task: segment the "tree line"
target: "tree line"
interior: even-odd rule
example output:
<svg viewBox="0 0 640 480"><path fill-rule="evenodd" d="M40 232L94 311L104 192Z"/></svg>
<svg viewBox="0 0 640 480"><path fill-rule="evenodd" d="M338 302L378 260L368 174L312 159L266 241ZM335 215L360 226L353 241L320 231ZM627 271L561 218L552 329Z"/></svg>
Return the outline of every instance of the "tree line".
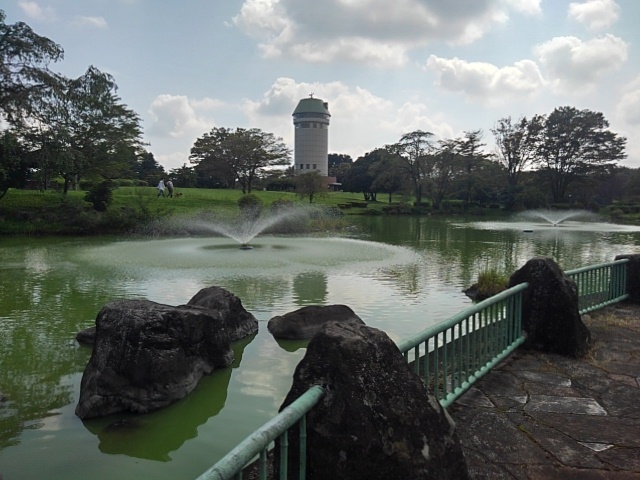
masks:
<svg viewBox="0 0 640 480"><path fill-rule="evenodd" d="M62 191L116 179L129 179L138 185L153 185L162 177L171 177L181 187L222 188L239 188L248 193L255 188L294 190L312 200L314 195L324 193L327 184L310 174L296 176L291 165L291 151L279 137L256 128L214 128L196 140L190 151L189 164L166 172L143 143L140 117L120 100L114 78L91 65L80 78L68 78L53 71L50 66L64 58L64 51L60 45L35 33L25 23L5 24L5 13L0 9L0 117L4 126L0 134L0 198L11 188L23 188L30 185L45 190L55 179ZM511 209L532 208L551 203L597 202L605 204L623 196L632 198L638 195L638 170L619 167L618 162L625 158L626 139L609 130L609 124L602 113L566 106L554 109L550 114L514 119L510 117L499 119L491 130L496 148L488 154L481 130L466 131L460 138L436 140L431 132L419 130L404 134L396 143L379 147L352 161L350 156L338 154L329 155L330 173L346 191L362 193L365 200L376 201L378 194L385 194L389 203L395 194L411 200L418 206L426 202L433 208L440 210L447 201L456 200L465 204L499 204Z"/></svg>
<svg viewBox="0 0 640 480"><path fill-rule="evenodd" d="M366 200L377 200L377 193L394 194L410 191L418 206L426 197L433 208L440 209L445 200L455 199L466 205L474 203L502 205L509 209L532 208L552 204L580 202L584 205L597 201L608 203L624 194L630 197L637 196L638 171L621 168L616 164L625 157L626 139L609 130L609 124L602 113L567 106L555 108L549 115L536 115L531 118L522 117L516 120L506 117L497 121L495 127L491 129L496 147L494 152L486 153L482 130L467 131L459 138L434 141L432 133L419 130L403 135L397 143L384 146L367 153L352 163L342 161L331 170L347 191L362 192Z"/></svg>

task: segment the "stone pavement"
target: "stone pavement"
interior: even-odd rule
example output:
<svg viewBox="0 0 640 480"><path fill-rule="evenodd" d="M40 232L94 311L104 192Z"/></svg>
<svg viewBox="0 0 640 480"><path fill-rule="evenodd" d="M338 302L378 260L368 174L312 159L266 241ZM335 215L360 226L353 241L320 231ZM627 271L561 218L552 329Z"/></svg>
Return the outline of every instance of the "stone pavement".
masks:
<svg viewBox="0 0 640 480"><path fill-rule="evenodd" d="M484 479L552 480L557 479L640 479L640 306L627 303L621 303L584 315L583 320L591 332L592 348L585 358L577 359L523 350L514 353L483 378L448 410L456 422L471 478Z"/></svg>

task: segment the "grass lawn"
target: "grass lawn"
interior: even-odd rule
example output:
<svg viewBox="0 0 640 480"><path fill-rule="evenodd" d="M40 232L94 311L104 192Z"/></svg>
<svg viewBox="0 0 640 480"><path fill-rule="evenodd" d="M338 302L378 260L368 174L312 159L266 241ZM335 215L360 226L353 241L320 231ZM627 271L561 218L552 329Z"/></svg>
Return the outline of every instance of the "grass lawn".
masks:
<svg viewBox="0 0 640 480"><path fill-rule="evenodd" d="M87 234L116 233L147 219L159 218L172 215L187 216L203 211L224 209L229 210L238 209L238 201L243 195L241 190L215 189L175 188L174 198L157 197L157 189L153 187L118 187L113 192L112 201L106 213L95 212L85 200L86 191L69 191L65 197L58 191L46 191L10 189L0 201L0 234L19 235ZM341 210L344 214L355 215L365 213L372 210L380 210L387 203L379 202L364 203L362 194L339 192L328 192L324 195L314 197L314 205L336 206L353 202L363 203L366 208L352 208ZM268 206L274 202L282 200L308 205L308 199L303 199L291 192L280 192L256 190L252 193L259 198L264 206Z"/></svg>

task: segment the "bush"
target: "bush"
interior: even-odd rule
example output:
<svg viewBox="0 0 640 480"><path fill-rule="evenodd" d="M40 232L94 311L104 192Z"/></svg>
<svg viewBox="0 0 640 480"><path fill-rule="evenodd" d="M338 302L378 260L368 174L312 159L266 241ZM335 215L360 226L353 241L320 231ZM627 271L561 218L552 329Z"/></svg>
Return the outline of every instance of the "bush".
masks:
<svg viewBox="0 0 640 480"><path fill-rule="evenodd" d="M488 269L479 274L476 286L477 291L476 295L476 299L479 300L490 297L506 289L509 278L504 274L499 272L495 269Z"/></svg>
<svg viewBox="0 0 640 480"><path fill-rule="evenodd" d="M100 212L105 212L112 200L114 187L113 183L109 180L105 180L98 184L91 187L85 196L86 201L92 204L93 209Z"/></svg>

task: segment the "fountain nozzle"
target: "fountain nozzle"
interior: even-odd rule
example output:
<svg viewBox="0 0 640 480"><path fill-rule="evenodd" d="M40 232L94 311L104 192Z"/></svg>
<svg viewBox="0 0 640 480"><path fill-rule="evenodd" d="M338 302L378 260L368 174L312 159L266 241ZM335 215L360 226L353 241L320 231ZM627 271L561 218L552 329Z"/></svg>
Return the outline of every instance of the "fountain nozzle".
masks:
<svg viewBox="0 0 640 480"><path fill-rule="evenodd" d="M243 243L240 247L241 250L249 250L253 249L253 247L246 243Z"/></svg>

